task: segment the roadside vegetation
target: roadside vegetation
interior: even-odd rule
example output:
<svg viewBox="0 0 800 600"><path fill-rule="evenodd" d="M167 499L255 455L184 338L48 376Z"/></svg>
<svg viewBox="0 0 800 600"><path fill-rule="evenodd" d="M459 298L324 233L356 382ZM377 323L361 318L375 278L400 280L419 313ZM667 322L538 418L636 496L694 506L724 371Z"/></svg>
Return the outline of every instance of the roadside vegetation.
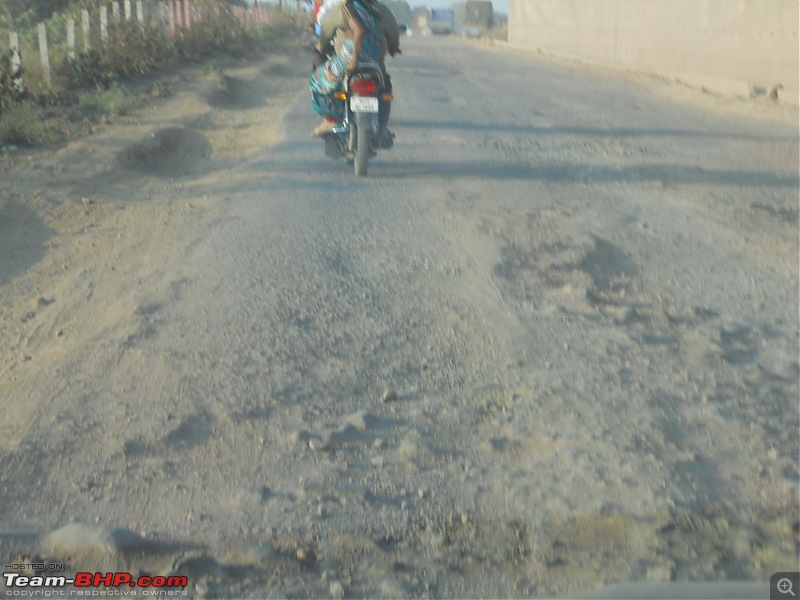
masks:
<svg viewBox="0 0 800 600"><path fill-rule="evenodd" d="M298 28L293 14L279 11L270 11L268 24L254 22L240 3L203 0L195 3L205 18L192 23L192 27L176 27L172 35L166 15L159 14L160 3L144 1L147 16L142 24L136 19L113 18L110 10L107 30L102 38L97 19L103 0L85 0L34 2L11 0L0 7L0 43L6 44L11 30L18 34L22 65L18 68L14 67L11 51L4 45L0 54L0 152L5 154L17 148L52 145L79 134L94 123L129 112L137 101L128 88L137 77L162 66L209 61L222 55L242 56L269 50ZM37 23L44 23L47 29L51 71L50 82L44 75L39 53ZM70 19L76 24L75 57L71 59L65 33ZM88 40L84 40L81 22L81 9L92 11L93 23Z"/></svg>
<svg viewBox="0 0 800 600"><path fill-rule="evenodd" d="M488 39L502 41L508 41L508 24L493 27L486 32L485 35Z"/></svg>

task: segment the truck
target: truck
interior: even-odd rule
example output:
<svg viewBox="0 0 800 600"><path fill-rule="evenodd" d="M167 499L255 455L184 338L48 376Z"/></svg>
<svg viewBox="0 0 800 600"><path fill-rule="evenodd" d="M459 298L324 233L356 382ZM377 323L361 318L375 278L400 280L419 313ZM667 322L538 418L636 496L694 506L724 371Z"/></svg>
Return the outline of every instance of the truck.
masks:
<svg viewBox="0 0 800 600"><path fill-rule="evenodd" d="M414 13L413 20L411 24L411 31L416 35L428 35L430 32L430 12L428 8L424 7L419 7Z"/></svg>
<svg viewBox="0 0 800 600"><path fill-rule="evenodd" d="M432 9L430 17L430 29L433 34L449 34L453 32L454 11L450 9Z"/></svg>
<svg viewBox="0 0 800 600"><path fill-rule="evenodd" d="M486 33L494 24L494 15L492 2L487 0L467 0L464 11L464 35L468 37L480 37Z"/></svg>

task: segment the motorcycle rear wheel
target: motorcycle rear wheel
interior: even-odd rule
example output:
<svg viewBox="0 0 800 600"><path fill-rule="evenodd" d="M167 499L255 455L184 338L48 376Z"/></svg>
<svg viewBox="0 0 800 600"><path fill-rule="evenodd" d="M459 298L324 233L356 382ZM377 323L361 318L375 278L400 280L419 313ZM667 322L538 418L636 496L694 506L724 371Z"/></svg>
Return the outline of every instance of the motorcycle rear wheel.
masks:
<svg viewBox="0 0 800 600"><path fill-rule="evenodd" d="M368 168L368 160L370 153L370 130L366 127L361 126L357 130L357 141L354 160L354 171L356 176L366 176Z"/></svg>

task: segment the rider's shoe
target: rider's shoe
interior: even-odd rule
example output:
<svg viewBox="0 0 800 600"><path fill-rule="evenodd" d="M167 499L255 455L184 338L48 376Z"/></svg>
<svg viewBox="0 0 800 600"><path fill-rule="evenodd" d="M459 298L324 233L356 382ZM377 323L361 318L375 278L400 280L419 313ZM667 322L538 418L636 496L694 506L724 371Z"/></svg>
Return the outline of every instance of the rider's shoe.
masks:
<svg viewBox="0 0 800 600"><path fill-rule="evenodd" d="M395 134L387 129L381 135L379 139L379 147L382 149L388 149L393 147Z"/></svg>

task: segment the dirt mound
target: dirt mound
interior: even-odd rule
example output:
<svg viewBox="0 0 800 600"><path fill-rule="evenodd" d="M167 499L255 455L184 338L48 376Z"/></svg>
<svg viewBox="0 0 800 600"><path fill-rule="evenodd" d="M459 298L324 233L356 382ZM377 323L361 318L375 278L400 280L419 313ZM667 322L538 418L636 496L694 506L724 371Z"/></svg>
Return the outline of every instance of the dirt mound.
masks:
<svg viewBox="0 0 800 600"><path fill-rule="evenodd" d="M178 127L164 129L154 132L146 138L128 147L118 155L118 161L122 166L136 171L157 176L168 177L182 176L201 173L207 170L209 157L212 152L212 146L204 135L193 129Z"/></svg>
<svg viewBox="0 0 800 600"><path fill-rule="evenodd" d="M138 534L124 527L106 527L76 523L71 523L47 535L43 541L44 547L53 552L79 559L103 558L113 558L128 554L137 555L148 553L156 555L161 552L175 549L171 545L143 538Z"/></svg>
<svg viewBox="0 0 800 600"><path fill-rule="evenodd" d="M301 75L294 66L282 62L269 65L265 67L261 70L262 75L269 77L277 77L296 78Z"/></svg>
<svg viewBox="0 0 800 600"><path fill-rule="evenodd" d="M264 106L266 100L264 90L254 82L227 75L222 75L219 86L210 93L207 99L208 104L215 108L233 110L247 110Z"/></svg>

